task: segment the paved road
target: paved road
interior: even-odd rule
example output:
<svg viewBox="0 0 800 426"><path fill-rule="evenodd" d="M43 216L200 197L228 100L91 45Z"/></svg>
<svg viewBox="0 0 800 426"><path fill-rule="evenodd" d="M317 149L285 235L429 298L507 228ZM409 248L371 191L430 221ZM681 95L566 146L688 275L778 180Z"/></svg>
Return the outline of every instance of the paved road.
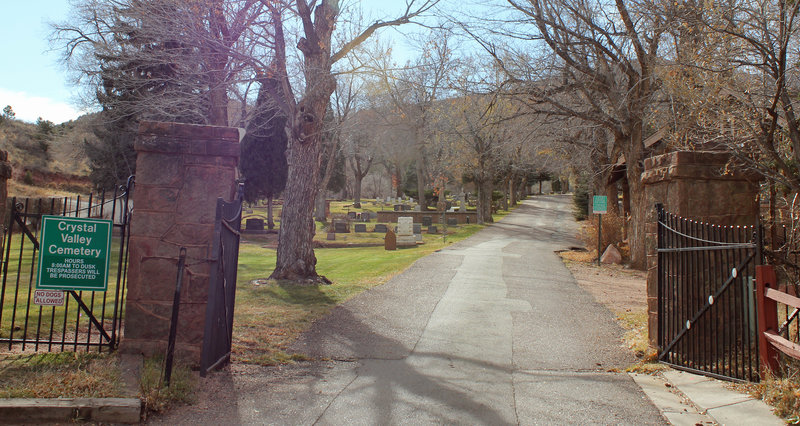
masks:
<svg viewBox="0 0 800 426"><path fill-rule="evenodd" d="M666 424L659 412L626 374L616 372L635 361L620 343L621 332L610 313L579 287L553 251L575 245L570 197L548 196L529 200L501 222L464 241L425 258L394 279L342 305L313 327L293 348L322 360L278 369L235 365L231 375L217 375L215 392L200 405L176 412L156 423L200 423L360 425L389 424Z"/></svg>

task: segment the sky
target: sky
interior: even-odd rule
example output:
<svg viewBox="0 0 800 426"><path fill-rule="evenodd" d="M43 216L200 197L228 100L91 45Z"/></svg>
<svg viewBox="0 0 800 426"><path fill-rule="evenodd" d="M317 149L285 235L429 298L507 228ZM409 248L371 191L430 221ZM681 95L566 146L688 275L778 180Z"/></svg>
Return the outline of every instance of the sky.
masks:
<svg viewBox="0 0 800 426"><path fill-rule="evenodd" d="M63 0L4 1L3 12L0 16L0 56L3 64L0 68L0 108L11 105L18 119L31 122L36 121L38 117L58 123L75 118L84 113L76 104L78 90L70 85L64 69L59 63L59 54L50 50L48 39L50 31L48 22L66 20L69 11L68 2Z"/></svg>
<svg viewBox="0 0 800 426"><path fill-rule="evenodd" d="M39 117L57 123L70 120L90 111L83 109L78 101L81 88L73 86L63 64L59 63L60 53L51 49L48 39L51 32L49 23L66 21L69 16L69 2L65 0L4 1L3 12L0 16L0 55L2 61L0 68L0 110L8 104L12 107L18 119L34 123ZM388 0L364 0L364 8L378 8L378 15L385 15Z"/></svg>

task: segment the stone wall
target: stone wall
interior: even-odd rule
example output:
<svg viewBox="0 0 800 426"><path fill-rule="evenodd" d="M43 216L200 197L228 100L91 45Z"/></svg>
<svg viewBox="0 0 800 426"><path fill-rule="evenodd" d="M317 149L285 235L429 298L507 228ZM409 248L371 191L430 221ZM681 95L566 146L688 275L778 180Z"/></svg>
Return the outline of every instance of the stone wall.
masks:
<svg viewBox="0 0 800 426"><path fill-rule="evenodd" d="M759 216L758 194L759 190L759 179L757 175L740 171L729 167L730 156L726 153L714 152L674 152L645 159L645 170L642 177L645 186L647 225L646 231L648 324L651 345L656 346L658 305L656 236L657 228L657 220L655 204L661 203L668 212L698 221L722 225L755 225Z"/></svg>
<svg viewBox="0 0 800 426"><path fill-rule="evenodd" d="M145 354L164 353L167 343L180 247L187 247L187 258L182 291L176 353L192 363L199 363L209 281L209 267L217 197L232 199L235 193L236 169L239 157L240 130L235 128L152 122L142 122L135 145L137 153L137 171L133 197L134 211L132 215L129 254L128 283L124 337L120 345L123 352Z"/></svg>

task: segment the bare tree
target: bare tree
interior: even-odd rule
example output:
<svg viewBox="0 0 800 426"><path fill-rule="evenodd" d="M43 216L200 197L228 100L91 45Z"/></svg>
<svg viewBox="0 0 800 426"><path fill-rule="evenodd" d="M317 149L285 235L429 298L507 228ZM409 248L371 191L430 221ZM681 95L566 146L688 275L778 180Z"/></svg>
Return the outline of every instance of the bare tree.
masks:
<svg viewBox="0 0 800 426"><path fill-rule="evenodd" d="M438 105L437 101L444 97L448 88L448 81L458 64L455 58L450 32L445 28L430 32L421 42L419 57L402 69L394 70L386 64L378 67L385 71L382 75L386 90L396 109L413 130L415 143L417 188L420 206L423 211L428 208L425 192L429 180L428 165L426 159L426 148L434 133L433 124L441 111L437 111Z"/></svg>
<svg viewBox="0 0 800 426"><path fill-rule="evenodd" d="M617 0L610 2L599 0L507 0L513 18L506 20L507 28L498 28L494 33L502 33L506 40L533 40L548 47L542 56L533 57L526 48L501 50L486 37L476 37L495 58L498 65L506 74L508 82L533 111L551 116L572 117L607 128L626 160L626 174L632 200L630 237L632 265L642 268L645 262L644 225L646 208L641 173L645 151L643 141L646 115L659 85L655 69L666 24L662 15L650 13L646 3L635 0ZM578 103L568 93L576 94L582 102Z"/></svg>
<svg viewBox="0 0 800 426"><path fill-rule="evenodd" d="M280 8L273 1L261 0L270 10L273 16L275 40L275 56L279 75L283 83L275 98L280 100L288 118L287 128L289 135L288 159L289 171L278 246L276 267L270 278L293 280L310 280L316 282L320 279L316 271L316 259L313 249L313 238L315 231L312 212L318 185L320 153L320 139L323 129L323 118L330 102L330 98L336 87L336 82L332 68L334 63L341 59L380 28L404 24L432 9L438 1L434 0L415 1L408 0L403 15L395 19L375 22L334 51L332 36L340 13L338 1L332 0L309 1L295 0L290 7ZM300 21L302 35L296 45L302 57L304 84L301 95L297 96L290 81L286 65L286 51L287 45L284 34L284 20L290 12Z"/></svg>

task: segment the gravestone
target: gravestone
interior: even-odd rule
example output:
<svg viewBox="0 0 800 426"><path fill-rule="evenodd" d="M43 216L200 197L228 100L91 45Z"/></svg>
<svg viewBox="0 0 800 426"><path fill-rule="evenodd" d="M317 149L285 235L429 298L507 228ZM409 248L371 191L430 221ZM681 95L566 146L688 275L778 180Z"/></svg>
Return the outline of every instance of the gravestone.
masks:
<svg viewBox="0 0 800 426"><path fill-rule="evenodd" d="M245 230L248 231L263 231L264 229L264 220L259 218L251 218L246 220L245 226Z"/></svg>
<svg viewBox="0 0 800 426"><path fill-rule="evenodd" d="M458 220L455 218L447 218L447 225L450 226L457 226L458 224Z"/></svg>
<svg viewBox="0 0 800 426"><path fill-rule="evenodd" d="M402 205L402 210L405 211L411 211L411 206L409 205L404 205L406 204Z"/></svg>
<svg viewBox="0 0 800 426"><path fill-rule="evenodd" d="M413 226L413 233L416 234L421 234L422 231L421 230L422 225L418 223L414 223Z"/></svg>
<svg viewBox="0 0 800 426"><path fill-rule="evenodd" d="M349 225L345 222L334 222L334 232L337 233L349 233Z"/></svg>
<svg viewBox="0 0 800 426"><path fill-rule="evenodd" d="M394 233L390 230L387 230L384 240L385 250L396 250L397 245L396 242L396 237Z"/></svg>
<svg viewBox="0 0 800 426"><path fill-rule="evenodd" d="M422 225L425 226L431 226L432 224L432 217L430 216L423 216L422 219Z"/></svg>
<svg viewBox="0 0 800 426"><path fill-rule="evenodd" d="M415 205L413 209L413 211L421 211L421 206L417 205Z"/></svg>
<svg viewBox="0 0 800 426"><path fill-rule="evenodd" d="M428 226L428 231L426 231L430 234L434 234L438 233L438 231L437 226L433 225L429 225L431 226Z"/></svg>
<svg viewBox="0 0 800 426"><path fill-rule="evenodd" d="M357 217L357 213L355 212L348 212L347 214L347 218L351 220L355 220Z"/></svg>
<svg viewBox="0 0 800 426"><path fill-rule="evenodd" d="M413 219L412 217L404 217L398 217L397 234L397 246L411 246L416 245L416 240L414 236Z"/></svg>
<svg viewBox="0 0 800 426"><path fill-rule="evenodd" d="M465 194L463 193L461 193L458 198L459 210L459 212L465 212L466 210L466 203Z"/></svg>
<svg viewBox="0 0 800 426"><path fill-rule="evenodd" d="M367 232L366 228L366 224L361 223L359 224L355 224L354 227L354 231L357 233L363 232Z"/></svg>
<svg viewBox="0 0 800 426"><path fill-rule="evenodd" d="M402 211L403 209L403 205L399 204L395 204L393 207L394 207L394 211Z"/></svg>
<svg viewBox="0 0 800 426"><path fill-rule="evenodd" d="M333 232L328 232L327 235L327 240L331 241L335 241L335 233Z"/></svg>
<svg viewBox="0 0 800 426"><path fill-rule="evenodd" d="M374 229L373 232L377 232L384 233L388 232L388 227L384 224L376 224Z"/></svg>

